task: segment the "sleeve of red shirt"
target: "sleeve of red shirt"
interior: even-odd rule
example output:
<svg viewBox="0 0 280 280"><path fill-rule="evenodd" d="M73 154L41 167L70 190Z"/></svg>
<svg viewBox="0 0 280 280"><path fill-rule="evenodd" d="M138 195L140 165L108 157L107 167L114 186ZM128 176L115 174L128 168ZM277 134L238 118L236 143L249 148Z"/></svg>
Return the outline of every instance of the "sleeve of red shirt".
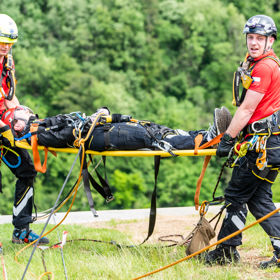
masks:
<svg viewBox="0 0 280 280"><path fill-rule="evenodd" d="M249 89L257 92L265 94L268 90L270 86L271 82L272 73L272 69L269 64L261 62L260 61L253 70L251 75L253 79L253 81Z"/></svg>

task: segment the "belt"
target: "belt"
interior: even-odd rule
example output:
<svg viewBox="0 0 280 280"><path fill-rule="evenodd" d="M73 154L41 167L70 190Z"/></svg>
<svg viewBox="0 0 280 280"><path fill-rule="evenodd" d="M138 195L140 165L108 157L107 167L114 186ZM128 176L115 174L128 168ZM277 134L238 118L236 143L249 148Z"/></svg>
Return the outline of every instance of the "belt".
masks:
<svg viewBox="0 0 280 280"><path fill-rule="evenodd" d="M245 127L245 132L248 134L253 134L264 133L268 132L268 129L270 129L271 133L279 132L280 130L280 111L278 111L273 114L265 118L254 122L250 124Z"/></svg>

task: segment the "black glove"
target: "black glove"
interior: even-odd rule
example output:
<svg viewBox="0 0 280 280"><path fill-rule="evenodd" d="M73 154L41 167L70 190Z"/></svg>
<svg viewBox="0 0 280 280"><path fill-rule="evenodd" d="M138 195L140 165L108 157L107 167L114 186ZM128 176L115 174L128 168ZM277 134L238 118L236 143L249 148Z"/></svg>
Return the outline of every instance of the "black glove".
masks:
<svg viewBox="0 0 280 280"><path fill-rule="evenodd" d="M224 157L228 156L228 155L235 143L235 138L233 138L228 134L225 133L221 139L220 144L219 142L218 148L216 152L216 156L220 157Z"/></svg>
<svg viewBox="0 0 280 280"><path fill-rule="evenodd" d="M1 128L0 129L1 139L4 146L9 147L13 147L14 145L14 137L12 131L8 125L5 126Z"/></svg>

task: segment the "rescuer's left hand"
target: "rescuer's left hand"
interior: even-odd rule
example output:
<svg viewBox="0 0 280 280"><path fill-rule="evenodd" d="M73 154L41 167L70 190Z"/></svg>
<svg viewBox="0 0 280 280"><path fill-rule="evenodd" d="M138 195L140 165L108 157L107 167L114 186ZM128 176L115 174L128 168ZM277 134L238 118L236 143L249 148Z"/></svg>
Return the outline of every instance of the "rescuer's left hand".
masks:
<svg viewBox="0 0 280 280"><path fill-rule="evenodd" d="M221 139L220 143L219 143L217 151L216 150L216 155L219 157L227 157L235 143L235 139L230 136L229 134L225 133Z"/></svg>
<svg viewBox="0 0 280 280"><path fill-rule="evenodd" d="M3 145L4 145L8 147L13 147L14 145L14 137L12 131L8 125L5 126L1 128L0 129L1 138Z"/></svg>

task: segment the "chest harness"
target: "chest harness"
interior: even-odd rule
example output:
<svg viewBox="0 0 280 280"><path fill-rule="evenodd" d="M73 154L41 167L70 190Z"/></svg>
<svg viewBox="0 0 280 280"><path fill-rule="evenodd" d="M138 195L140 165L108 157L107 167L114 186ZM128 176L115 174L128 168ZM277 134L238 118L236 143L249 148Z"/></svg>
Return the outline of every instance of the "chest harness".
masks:
<svg viewBox="0 0 280 280"><path fill-rule="evenodd" d="M246 155L247 151L251 151L255 150L258 154L258 156L255 164L250 167L255 176L272 183L274 182L279 171L279 167L273 167L268 165L267 156L267 148L266 146L268 138L272 135L280 134L280 111L277 111L270 116L254 122L244 128L239 137L237 142L234 147L234 152L238 155L232 165L233 168L238 161L238 159ZM255 61L248 55L240 65L234 74L233 83L233 105L240 106L244 99L247 91L253 81L252 72L257 63L264 59L271 59L277 63L280 68L280 61L278 58L271 56L267 56ZM241 83L243 88L240 96L240 85Z"/></svg>
<svg viewBox="0 0 280 280"><path fill-rule="evenodd" d="M9 54L4 58L3 64L3 68L0 79L0 85L1 97L10 101L11 100L13 99L15 93L16 87L16 81L15 74L14 63L12 55L12 51L10 50ZM5 92L2 86L2 82L4 78L5 76L6 78L6 83L9 89L8 93Z"/></svg>

